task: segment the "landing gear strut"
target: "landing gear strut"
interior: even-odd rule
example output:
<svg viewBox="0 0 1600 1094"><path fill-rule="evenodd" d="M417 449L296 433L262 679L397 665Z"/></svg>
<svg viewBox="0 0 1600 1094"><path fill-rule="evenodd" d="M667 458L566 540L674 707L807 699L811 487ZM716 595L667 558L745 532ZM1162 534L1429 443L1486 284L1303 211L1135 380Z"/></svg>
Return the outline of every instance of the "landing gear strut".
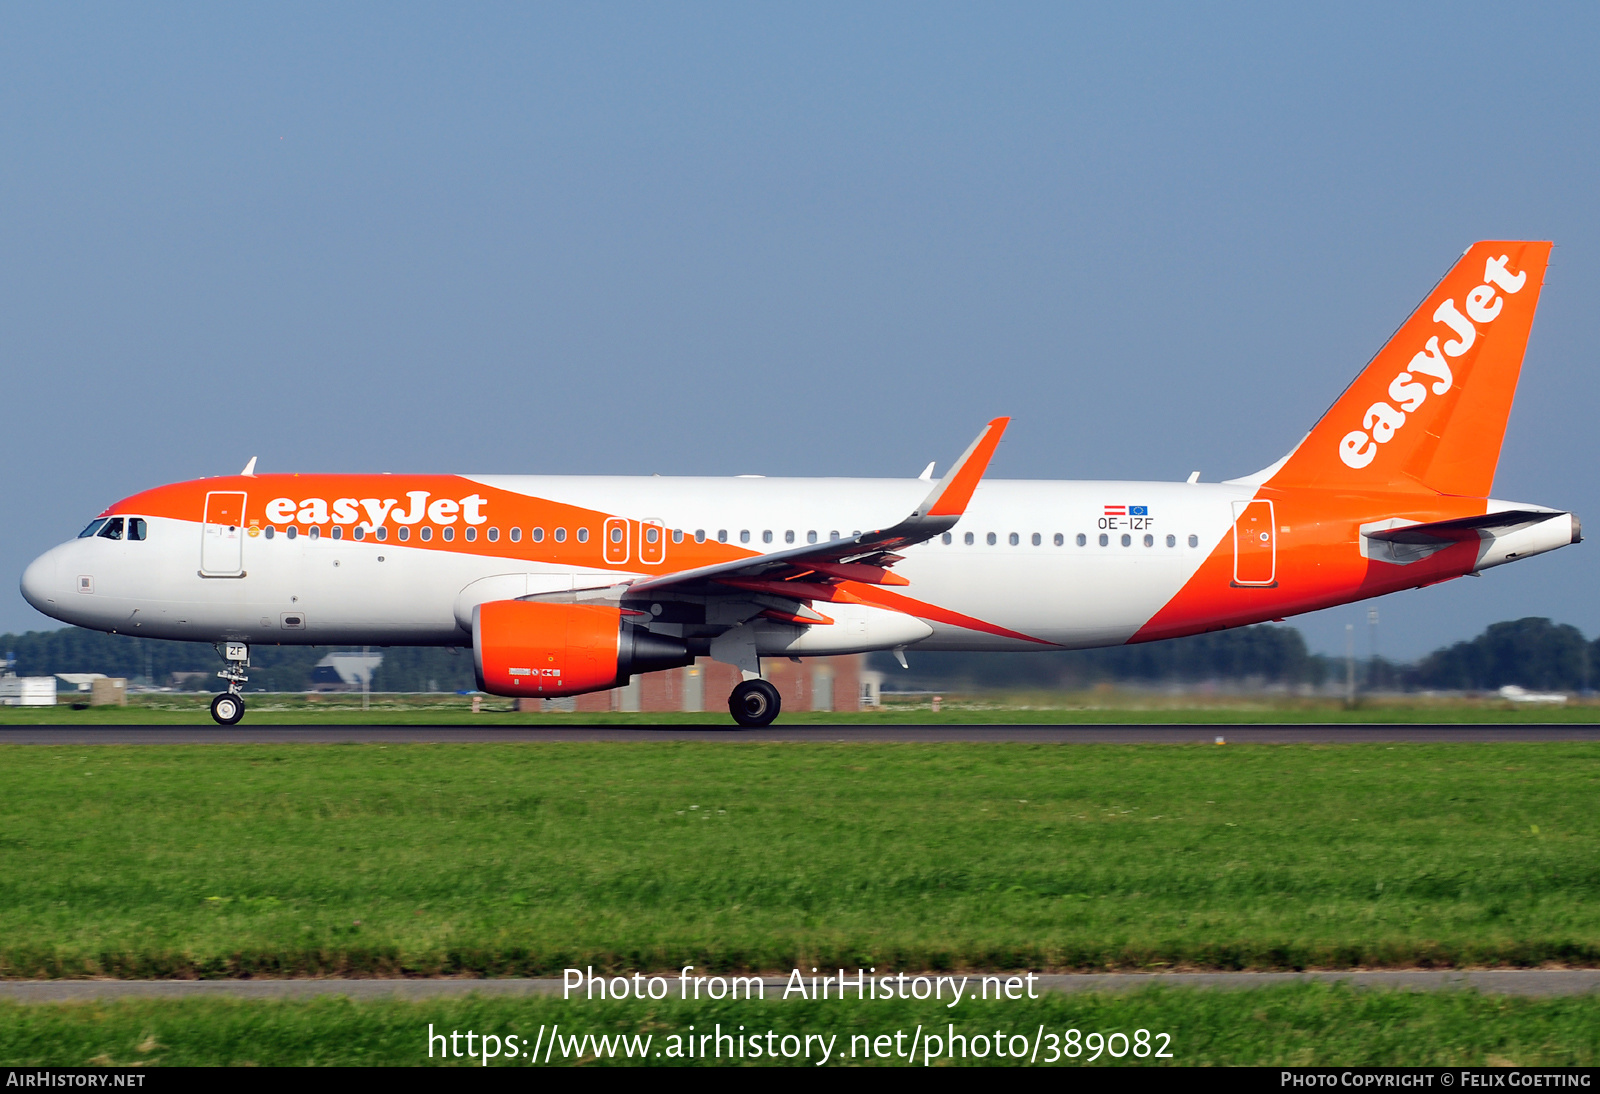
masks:
<svg viewBox="0 0 1600 1094"><path fill-rule="evenodd" d="M221 651L228 667L216 675L228 682L228 690L217 695L211 703L211 715L218 724L228 726L236 725L244 716L245 706L241 693L242 685L249 679L243 670L249 666L249 651L247 643L225 643Z"/></svg>
<svg viewBox="0 0 1600 1094"><path fill-rule="evenodd" d="M768 726L781 712L781 698L777 689L767 681L760 679L753 679L742 682L733 689L729 699L729 710L735 721L742 727L754 728Z"/></svg>

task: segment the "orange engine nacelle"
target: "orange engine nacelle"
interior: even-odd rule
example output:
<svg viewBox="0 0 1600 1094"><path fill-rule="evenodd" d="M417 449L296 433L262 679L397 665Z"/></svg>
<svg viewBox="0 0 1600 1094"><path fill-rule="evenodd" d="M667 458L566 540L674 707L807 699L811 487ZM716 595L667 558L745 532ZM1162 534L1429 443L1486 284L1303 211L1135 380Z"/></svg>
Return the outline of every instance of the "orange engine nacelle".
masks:
<svg viewBox="0 0 1600 1094"><path fill-rule="evenodd" d="M658 635L628 622L618 607L505 600L488 602L473 609L473 642L478 686L483 691L504 696L559 697L627 685L631 675L690 664L693 660L682 640Z"/></svg>

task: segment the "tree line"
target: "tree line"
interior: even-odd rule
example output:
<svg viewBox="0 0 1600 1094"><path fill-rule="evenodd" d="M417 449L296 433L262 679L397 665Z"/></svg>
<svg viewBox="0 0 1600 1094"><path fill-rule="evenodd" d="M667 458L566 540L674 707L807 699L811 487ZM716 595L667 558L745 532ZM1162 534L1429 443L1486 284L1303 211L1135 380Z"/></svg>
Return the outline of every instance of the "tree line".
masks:
<svg viewBox="0 0 1600 1094"><path fill-rule="evenodd" d="M1316 686L1345 680L1348 667L1344 658L1310 653L1296 627L1265 624L1156 642L1088 650L1039 653L974 654L907 651L912 667L903 671L889 655L873 654L873 667L888 674L895 686L907 688L1075 690L1105 682L1196 684L1207 681L1233 681L1257 685ZM1510 683L1536 690L1583 691L1600 682L1600 639L1591 642L1575 627L1537 616L1492 624L1475 638L1437 649L1415 663L1399 664L1381 659L1360 659L1354 664L1357 687L1403 690L1493 690Z"/></svg>
<svg viewBox="0 0 1600 1094"><path fill-rule="evenodd" d="M214 674L224 663L211 644L137 638L70 627L57 630L0 635L0 649L15 659L16 674L38 676L69 672L97 672L161 686L177 681L194 690L221 691L224 685ZM373 677L372 690L414 692L467 690L476 687L471 651L450 647L373 647L385 656ZM296 692L312 688L312 670L327 653L350 647L266 646L252 646L248 690Z"/></svg>
<svg viewBox="0 0 1600 1094"><path fill-rule="evenodd" d="M1310 653L1299 630L1291 626L1266 624L1149 643L1089 650L1040 653L950 653L909 651L911 671L902 670L889 654L872 654L872 666L887 673L895 686L906 688L1075 690L1102 682L1195 683L1216 680L1262 685L1319 685L1345 679L1345 659ZM1409 690L1491 690L1509 683L1541 690L1580 691L1600 683L1600 640L1587 641L1577 628L1538 616L1492 624L1480 636L1436 650L1412 665L1362 659L1358 664L1357 682ZM165 686L177 678L197 690L221 690L214 673L223 663L211 644L138 638L70 628L0 635L0 649L13 657L19 676L92 671ZM373 690L415 692L468 690L475 686L471 651L445 647L388 647L373 680ZM249 689L291 692L309 690L314 665L336 647L254 646Z"/></svg>

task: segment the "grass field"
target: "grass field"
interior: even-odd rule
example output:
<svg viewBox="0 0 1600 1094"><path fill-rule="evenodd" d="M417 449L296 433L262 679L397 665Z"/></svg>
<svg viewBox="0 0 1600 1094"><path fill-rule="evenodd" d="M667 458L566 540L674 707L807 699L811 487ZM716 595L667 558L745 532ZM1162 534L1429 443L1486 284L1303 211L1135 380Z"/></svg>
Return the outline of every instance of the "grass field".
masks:
<svg viewBox="0 0 1600 1094"><path fill-rule="evenodd" d="M1600 703L1584 701L1559 706L1514 704L1497 698L1403 696L1363 699L1350 707L1335 699L1276 695L1213 695L1096 689L1077 693L1003 693L944 697L939 714L931 712L929 696L890 698L882 709L862 712L784 712L779 725L828 724L1061 724L1406 723L1587 724L1600 721ZM246 724L555 725L613 724L730 726L725 708L698 713L587 714L515 712L507 699L483 696L481 713L472 714L470 697L451 695L376 695L364 711L360 695L247 694ZM10 725L56 725L211 724L208 694L160 693L133 697L127 707L109 706L75 710L66 702L53 707L0 707L0 728Z"/></svg>
<svg viewBox="0 0 1600 1094"><path fill-rule="evenodd" d="M1600 779L1600 745L1097 746L620 744L91 747L0 748L0 976L123 976L549 974L568 966L779 970L801 965L892 968L1335 967L1600 962L1600 834L1594 802Z"/></svg>
<svg viewBox="0 0 1600 1094"><path fill-rule="evenodd" d="M1592 1066L1600 1061L1600 996L1535 1000L1491 997L1469 992L1409 993L1309 984L1234 992L1164 989L970 1004L958 1013L933 1002L598 1002L478 997L425 1003L353 1002L339 997L305 1002L154 1001L38 1006L0 1005L0 1059L12 1065L483 1065L479 1060L428 1055L427 1031L493 1032L497 1053L513 1044L516 1059L489 1058L488 1066L530 1066L536 1045L550 1045L549 1026L559 1026L549 1065L608 1063L588 1037L629 1037L633 1062L767 1064L766 1044L795 1053L777 1063L819 1064L828 1037L829 1065L905 1064L962 1065L1317 1065ZM746 1039L744 1060L672 1058L693 1025L695 1033L756 1033L764 1055L756 1059ZM1135 1036L1148 1030L1151 1048L1110 1040L1114 1057L1090 1034ZM915 1035L918 1026L940 1038L937 1046ZM1039 1044L1037 1057L1015 1037ZM949 1027L966 1040L951 1047ZM913 1042L922 1045L914 1060L907 1061ZM997 1031L1006 1057L994 1054ZM631 1060L613 1046L619 1064ZM466 1053L464 1038L453 1049Z"/></svg>

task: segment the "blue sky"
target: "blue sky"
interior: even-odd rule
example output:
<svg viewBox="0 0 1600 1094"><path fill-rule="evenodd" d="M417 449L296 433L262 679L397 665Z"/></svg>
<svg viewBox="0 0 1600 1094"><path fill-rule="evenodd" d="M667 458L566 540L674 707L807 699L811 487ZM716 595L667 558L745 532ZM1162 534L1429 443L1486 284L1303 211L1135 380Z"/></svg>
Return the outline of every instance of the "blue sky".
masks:
<svg viewBox="0 0 1600 1094"><path fill-rule="evenodd" d="M946 463L996 413L1016 417L991 473L1035 478L1219 479L1258 470L1290 448L1468 243L1480 238L1552 238L1557 245L1496 482L1496 495L1599 515L1593 377L1600 288L1598 7L1485 5L274 5L8 6L0 10L0 458L0 570L11 575L114 499L161 482L236 471L254 454L264 469L582 473L916 475L931 458ZM1600 633L1600 596L1586 544L1465 581L1380 600L1385 653L1411 657L1500 619L1543 614ZM1345 622L1365 623L1365 605L1299 619L1315 648L1342 651ZM0 592L0 630L49 627L14 591Z"/></svg>

